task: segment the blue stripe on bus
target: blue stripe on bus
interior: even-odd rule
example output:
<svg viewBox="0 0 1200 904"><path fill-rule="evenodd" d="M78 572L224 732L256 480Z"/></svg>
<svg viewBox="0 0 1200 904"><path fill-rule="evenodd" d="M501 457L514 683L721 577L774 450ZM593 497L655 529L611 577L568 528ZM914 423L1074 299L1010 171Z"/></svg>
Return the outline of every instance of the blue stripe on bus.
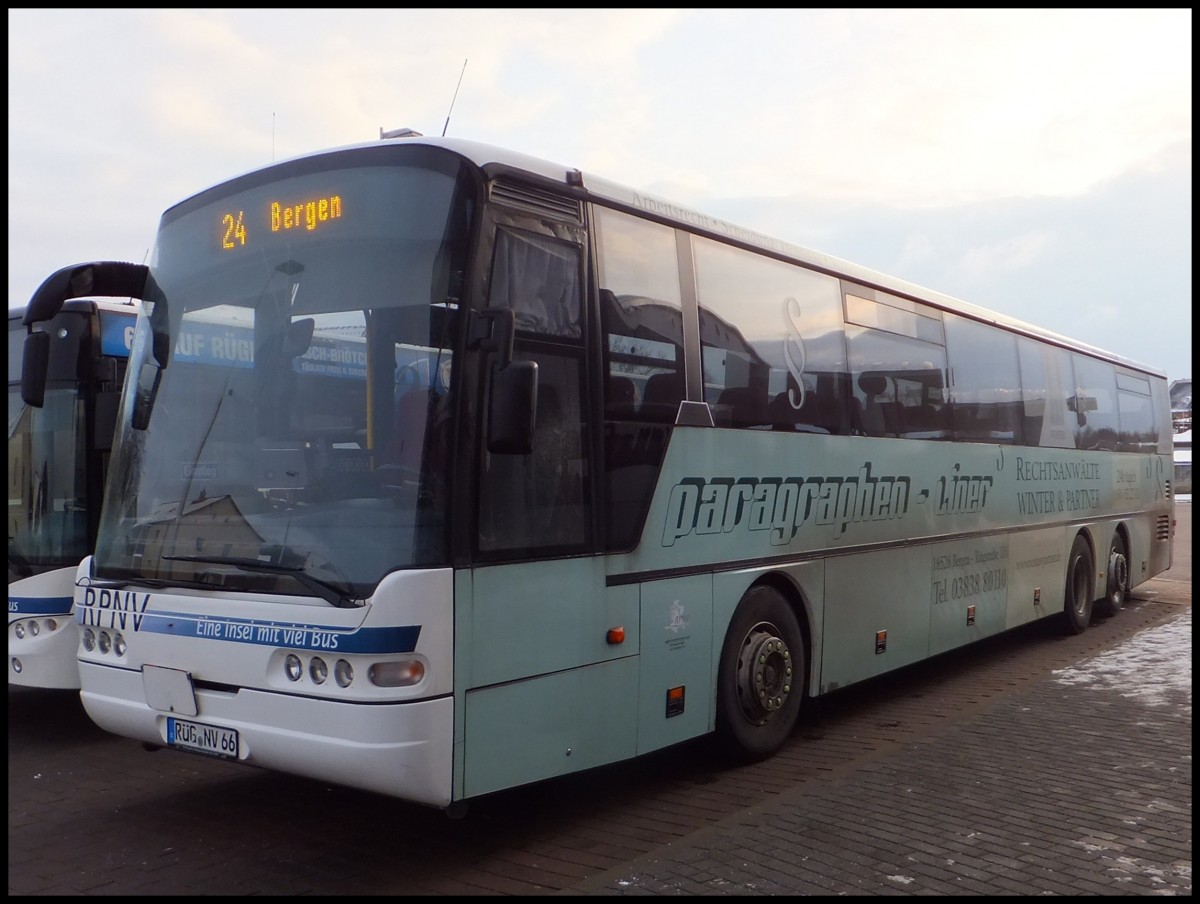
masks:
<svg viewBox="0 0 1200 904"><path fill-rule="evenodd" d="M45 597L40 596L28 597L9 595L9 613L25 616L66 616L70 614L73 600L71 596Z"/></svg>
<svg viewBox="0 0 1200 904"><path fill-rule="evenodd" d="M240 643L342 653L385 654L414 652L421 629L420 625L349 629L331 626L221 617L208 617L189 614L162 612L131 614L137 632L165 634Z"/></svg>

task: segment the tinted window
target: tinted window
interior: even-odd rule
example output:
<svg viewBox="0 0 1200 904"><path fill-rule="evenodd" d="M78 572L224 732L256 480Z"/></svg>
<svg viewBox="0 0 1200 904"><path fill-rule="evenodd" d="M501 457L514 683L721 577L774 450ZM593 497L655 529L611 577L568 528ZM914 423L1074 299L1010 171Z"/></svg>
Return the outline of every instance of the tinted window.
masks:
<svg viewBox="0 0 1200 904"><path fill-rule="evenodd" d="M1118 445L1119 423L1116 396L1116 379L1113 365L1084 355L1073 354L1076 389L1072 402L1076 418L1076 448L1115 451Z"/></svg>
<svg viewBox="0 0 1200 904"><path fill-rule="evenodd" d="M849 387L837 279L706 239L693 237L705 401L709 401L716 425L840 434L849 432Z"/></svg>
<svg viewBox="0 0 1200 904"><path fill-rule="evenodd" d="M1052 448L1075 448L1074 432L1075 416L1069 402L1074 384L1073 369L1070 353L1063 349L1043 344L1020 336L1017 341L1021 374L1021 394L1024 442L1028 445Z"/></svg>
<svg viewBox="0 0 1200 904"><path fill-rule="evenodd" d="M953 438L960 441L1014 444L1022 441L1022 411L1020 395L1020 377L1015 335L997 328L946 312L944 322L951 380L950 393Z"/></svg>

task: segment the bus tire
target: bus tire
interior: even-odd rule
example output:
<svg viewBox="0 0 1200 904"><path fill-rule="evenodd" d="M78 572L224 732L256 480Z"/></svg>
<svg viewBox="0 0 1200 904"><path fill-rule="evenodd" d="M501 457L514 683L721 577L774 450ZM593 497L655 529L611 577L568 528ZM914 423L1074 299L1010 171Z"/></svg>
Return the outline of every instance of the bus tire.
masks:
<svg viewBox="0 0 1200 904"><path fill-rule="evenodd" d="M719 665L717 687L716 737L721 749L736 760L746 762L762 759L776 752L795 728L804 694L806 667L804 636L794 611L782 594L771 586L759 585L749 589L739 603L724 640Z"/></svg>
<svg viewBox="0 0 1200 904"><path fill-rule="evenodd" d="M1105 595L1097 599L1096 612L1103 617L1111 617L1117 615L1124 607L1129 585L1129 570L1127 548L1124 538L1119 531L1114 533L1109 545L1106 590Z"/></svg>
<svg viewBox="0 0 1200 904"><path fill-rule="evenodd" d="M1076 535L1067 564L1063 618L1066 633L1078 635L1084 632L1090 623L1093 611L1094 589L1092 556L1089 544L1082 535Z"/></svg>

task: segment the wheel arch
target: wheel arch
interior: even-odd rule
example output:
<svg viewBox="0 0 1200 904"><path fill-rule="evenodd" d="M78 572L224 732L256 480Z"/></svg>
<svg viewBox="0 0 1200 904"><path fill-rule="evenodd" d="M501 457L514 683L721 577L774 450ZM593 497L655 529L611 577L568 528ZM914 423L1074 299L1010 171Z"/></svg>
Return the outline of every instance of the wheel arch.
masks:
<svg viewBox="0 0 1200 904"><path fill-rule="evenodd" d="M768 586L780 593L790 606L795 614L802 633L806 666L802 693L805 698L810 697L810 689L815 683L817 666L814 655L814 621L811 601L801 585L789 574L779 571L768 571L757 578L747 586L746 592L757 586Z"/></svg>

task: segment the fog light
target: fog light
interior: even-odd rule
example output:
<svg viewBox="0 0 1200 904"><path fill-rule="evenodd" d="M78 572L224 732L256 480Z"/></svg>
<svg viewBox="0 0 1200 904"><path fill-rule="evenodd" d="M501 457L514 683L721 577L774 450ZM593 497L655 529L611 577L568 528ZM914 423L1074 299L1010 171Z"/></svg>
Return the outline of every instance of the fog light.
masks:
<svg viewBox="0 0 1200 904"><path fill-rule="evenodd" d="M310 663L310 676L313 682L319 685L324 683L328 676L328 667L324 660L319 657L314 657Z"/></svg>
<svg viewBox="0 0 1200 904"><path fill-rule="evenodd" d="M14 657L11 662L12 667L14 672L21 673L23 667L21 662L18 658Z"/></svg>
<svg viewBox="0 0 1200 904"><path fill-rule="evenodd" d="M90 628L86 628L83 632L82 637L82 643L85 650L89 652L93 651L96 646L96 639L94 631Z"/></svg>
<svg viewBox="0 0 1200 904"><path fill-rule="evenodd" d="M381 687L401 687L415 685L421 681L425 673L425 668L423 663L417 660L404 660L406 661L373 663L368 672L368 676L371 683Z"/></svg>
<svg viewBox="0 0 1200 904"><path fill-rule="evenodd" d="M14 627L14 633L17 639L24 639L26 632L25 624L22 622L17 622Z"/></svg>
<svg viewBox="0 0 1200 904"><path fill-rule="evenodd" d="M99 635L98 646L99 650L102 654L106 654L111 650L112 640L109 634L105 631L101 631Z"/></svg>
<svg viewBox="0 0 1200 904"><path fill-rule="evenodd" d="M294 654L288 654L285 660L285 673L289 680L294 682L300 679L303 670L301 660Z"/></svg>
<svg viewBox="0 0 1200 904"><path fill-rule="evenodd" d="M339 659L335 665L334 673L337 684L342 687L347 687L352 683L354 675L352 666L347 660Z"/></svg>

